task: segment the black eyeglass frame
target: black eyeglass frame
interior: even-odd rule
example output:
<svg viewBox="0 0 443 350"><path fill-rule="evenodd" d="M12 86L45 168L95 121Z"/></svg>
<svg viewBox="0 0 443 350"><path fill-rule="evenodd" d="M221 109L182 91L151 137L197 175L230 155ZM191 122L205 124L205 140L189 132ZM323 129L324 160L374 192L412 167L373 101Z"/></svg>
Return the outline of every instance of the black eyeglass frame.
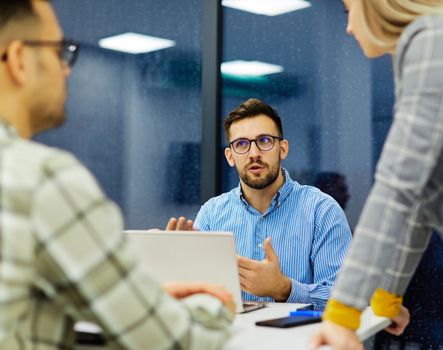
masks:
<svg viewBox="0 0 443 350"><path fill-rule="evenodd" d="M276 139L280 141L284 140L283 138L279 136L268 135L264 134L266 135L261 135L254 139L240 138L238 138L230 142L229 143L230 148L236 153L242 155L248 153L250 150L252 143L255 143L256 147L261 151L266 152L270 151L274 148ZM263 149L259 146L257 142L260 138L265 138L263 137L267 137L272 139L273 140L271 148L267 149ZM239 140L248 141L249 145L246 151L244 152L239 152L235 149L234 144L236 142L241 141Z"/></svg>
<svg viewBox="0 0 443 350"><path fill-rule="evenodd" d="M72 68L77 60L80 47L79 43L73 40L69 39L64 39L62 40L23 40L22 43L27 46L35 47L46 46L60 47L59 57L68 67ZM6 50L0 57L0 61L6 61L8 57Z"/></svg>

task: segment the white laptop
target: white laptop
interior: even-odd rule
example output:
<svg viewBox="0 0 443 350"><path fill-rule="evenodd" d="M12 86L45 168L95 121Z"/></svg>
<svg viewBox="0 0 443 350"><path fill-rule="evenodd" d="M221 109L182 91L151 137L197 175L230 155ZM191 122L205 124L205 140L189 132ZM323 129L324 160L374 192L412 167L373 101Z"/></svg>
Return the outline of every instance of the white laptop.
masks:
<svg viewBox="0 0 443 350"><path fill-rule="evenodd" d="M140 260L151 275L161 283L171 281L196 282L203 282L221 284L234 296L238 313L251 311L264 307L264 303L242 302L240 288L234 239L233 234L229 232L157 231L140 231L128 230L124 232L135 248Z"/></svg>

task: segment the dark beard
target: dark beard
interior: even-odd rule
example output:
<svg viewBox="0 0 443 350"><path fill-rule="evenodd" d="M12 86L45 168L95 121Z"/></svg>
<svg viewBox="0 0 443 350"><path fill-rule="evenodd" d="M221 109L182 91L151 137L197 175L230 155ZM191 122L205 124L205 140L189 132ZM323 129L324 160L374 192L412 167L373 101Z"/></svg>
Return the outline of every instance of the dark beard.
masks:
<svg viewBox="0 0 443 350"><path fill-rule="evenodd" d="M279 172L280 166L279 164L275 172L270 171L266 176L264 179L254 179L249 176L245 170L245 172L240 174L240 177L243 182L250 187L254 189L260 190L265 188L271 185L277 180ZM255 162L261 165L265 165L264 164L260 162ZM265 167L269 168L268 166Z"/></svg>

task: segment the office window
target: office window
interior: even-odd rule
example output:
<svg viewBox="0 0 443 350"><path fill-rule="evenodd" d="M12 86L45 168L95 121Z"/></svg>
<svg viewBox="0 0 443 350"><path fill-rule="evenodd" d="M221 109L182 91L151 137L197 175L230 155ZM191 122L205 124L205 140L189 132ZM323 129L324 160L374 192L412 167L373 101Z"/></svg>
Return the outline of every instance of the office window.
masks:
<svg viewBox="0 0 443 350"><path fill-rule="evenodd" d="M197 0L171 0L165 1L145 0L67 1L55 0L54 5L66 36L80 41L82 45L78 61L69 80L68 121L60 130L51 131L37 137L40 141L72 151L95 174L104 190L124 211L127 228L163 228L170 215L183 215L194 217L199 207L201 119L201 3ZM123 35L120 41L99 41L103 39ZM135 50L152 51L133 54L116 50ZM156 37L153 48L145 36ZM114 49L100 47L99 42ZM159 43L158 38L168 40Z"/></svg>

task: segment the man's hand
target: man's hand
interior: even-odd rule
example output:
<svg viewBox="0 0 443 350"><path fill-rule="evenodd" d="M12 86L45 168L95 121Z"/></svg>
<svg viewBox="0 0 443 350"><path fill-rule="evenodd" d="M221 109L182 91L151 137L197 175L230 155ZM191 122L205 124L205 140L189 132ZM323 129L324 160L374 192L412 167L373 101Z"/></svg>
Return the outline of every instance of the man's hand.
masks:
<svg viewBox="0 0 443 350"><path fill-rule="evenodd" d="M410 314L408 310L408 309L403 306L402 305L398 316L391 321L393 321L391 325L384 329L389 333L395 335L401 335L409 323L410 319Z"/></svg>
<svg viewBox="0 0 443 350"><path fill-rule="evenodd" d="M227 309L228 308L234 315L236 307L233 297L222 285L216 285L207 283L203 283L181 282L170 282L168 283L163 283L162 287L166 292L172 296L177 299L181 299L195 294L208 294L220 300L224 305Z"/></svg>
<svg viewBox="0 0 443 350"><path fill-rule="evenodd" d="M173 217L168 221L167 227L166 225L166 230L188 231L192 231L195 230L193 226L193 222L192 220L188 220L184 217L180 217L177 221L177 219Z"/></svg>
<svg viewBox="0 0 443 350"><path fill-rule="evenodd" d="M347 328L341 326L329 321L323 321L321 328L314 336L312 340L310 345L310 349L317 349L323 345L329 345L335 350L364 350L364 347L355 333L355 332Z"/></svg>
<svg viewBox="0 0 443 350"><path fill-rule="evenodd" d="M245 291L258 296L269 296L278 302L285 302L290 295L292 284L290 279L282 274L279 263L279 259L272 247L270 237L267 237L264 243L264 247L266 255L265 259L261 261L257 261L238 256L237 261L239 270L240 282L241 288Z"/></svg>

